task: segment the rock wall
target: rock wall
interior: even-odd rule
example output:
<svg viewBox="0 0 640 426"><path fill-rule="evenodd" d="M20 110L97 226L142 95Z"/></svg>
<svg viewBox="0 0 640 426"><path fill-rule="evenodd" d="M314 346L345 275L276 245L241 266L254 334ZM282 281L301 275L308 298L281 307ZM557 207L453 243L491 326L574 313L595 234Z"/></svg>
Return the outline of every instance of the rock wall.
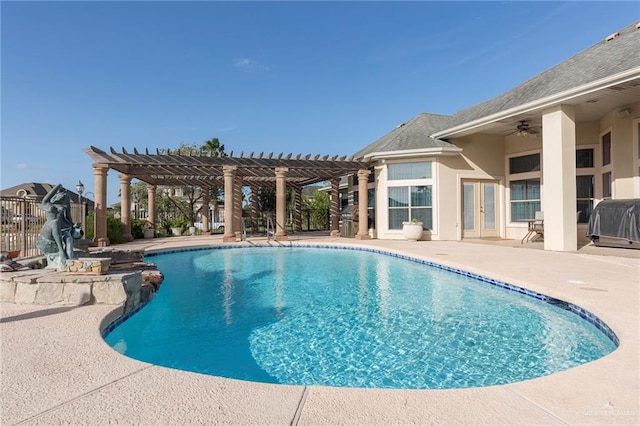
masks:
<svg viewBox="0 0 640 426"><path fill-rule="evenodd" d="M144 271L139 270L135 271L110 272L104 275L86 275L46 270L24 270L13 272L7 272L0 274L0 301L12 303L25 304L78 306L86 304L107 304L124 306L124 313L128 313L147 301L155 292L162 279L162 274L156 270ZM143 286L143 272L145 276Z"/></svg>

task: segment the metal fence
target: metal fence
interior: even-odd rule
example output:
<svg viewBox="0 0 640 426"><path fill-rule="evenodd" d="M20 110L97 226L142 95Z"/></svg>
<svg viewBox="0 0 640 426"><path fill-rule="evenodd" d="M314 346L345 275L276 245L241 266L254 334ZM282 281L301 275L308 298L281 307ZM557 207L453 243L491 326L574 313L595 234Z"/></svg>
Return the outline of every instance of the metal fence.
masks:
<svg viewBox="0 0 640 426"><path fill-rule="evenodd" d="M330 209L302 209L302 229L308 231L313 231L330 230Z"/></svg>
<svg viewBox="0 0 640 426"><path fill-rule="evenodd" d="M40 236L40 232L46 220L46 216L44 211L40 209L41 199L14 197L0 197L1 222L0 233L0 251L19 251L18 257L25 257L34 256L42 254L40 250L35 246ZM76 203L71 203L71 210L72 218L75 223L84 223L82 219L86 206Z"/></svg>

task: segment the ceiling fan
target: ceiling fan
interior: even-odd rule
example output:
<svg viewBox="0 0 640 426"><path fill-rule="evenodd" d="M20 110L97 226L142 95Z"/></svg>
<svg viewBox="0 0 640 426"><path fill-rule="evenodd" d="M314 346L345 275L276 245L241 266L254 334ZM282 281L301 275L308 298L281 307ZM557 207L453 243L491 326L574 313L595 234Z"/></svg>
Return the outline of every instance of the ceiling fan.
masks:
<svg viewBox="0 0 640 426"><path fill-rule="evenodd" d="M518 125L516 127L516 131L515 131L509 134L514 134L514 132L517 136L524 137L531 137L536 138L539 133L539 131L533 128L525 121L520 121Z"/></svg>

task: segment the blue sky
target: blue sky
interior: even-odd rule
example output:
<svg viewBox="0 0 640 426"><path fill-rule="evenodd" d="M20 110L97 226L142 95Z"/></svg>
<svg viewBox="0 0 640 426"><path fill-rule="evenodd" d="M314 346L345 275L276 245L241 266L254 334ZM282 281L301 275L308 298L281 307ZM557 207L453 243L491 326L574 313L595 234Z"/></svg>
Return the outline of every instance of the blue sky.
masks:
<svg viewBox="0 0 640 426"><path fill-rule="evenodd" d="M610 34L640 19L640 3L636 2L164 2L1 2L1 188L7 188L28 181L59 183L72 190L80 179L88 192L95 192L90 157L81 150L86 147L141 149L170 148L218 137L229 151L350 155L422 112L450 114L500 94L593 45ZM117 173L110 170L108 184L109 203L119 202Z"/></svg>

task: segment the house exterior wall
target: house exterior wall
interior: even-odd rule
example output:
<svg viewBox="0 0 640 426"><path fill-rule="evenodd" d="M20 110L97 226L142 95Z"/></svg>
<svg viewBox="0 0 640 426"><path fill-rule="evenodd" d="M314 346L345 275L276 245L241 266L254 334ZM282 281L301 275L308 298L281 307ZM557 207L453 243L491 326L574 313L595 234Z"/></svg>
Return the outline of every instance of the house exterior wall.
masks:
<svg viewBox="0 0 640 426"><path fill-rule="evenodd" d="M402 231L389 229L387 164L423 161L432 161L433 207L433 229L424 235L425 239L442 240L462 240L462 182L469 180L494 181L498 183L497 203L499 236L510 239L521 239L527 232L527 222L511 222L510 181L525 178L540 178L541 211L544 211L545 183L542 174L544 163L542 157L543 136L541 132L536 138L479 134L462 137L449 141L464 150L458 155L386 160L376 163L376 225L377 237L383 239L403 239ZM614 108L599 120L575 123L576 149L593 149L594 167L576 169L576 176L593 176L594 190L594 205L603 199L603 173L612 170L612 198L640 198L640 103L629 106L633 112L628 116L620 118L616 112L622 108ZM509 175L509 158L526 155L540 153L541 163L540 171L516 175ZM610 131L612 136L611 167L602 168L602 134ZM586 243L586 223L577 224L578 244Z"/></svg>
<svg viewBox="0 0 640 426"><path fill-rule="evenodd" d="M375 188L376 206L376 217L375 221L376 227L376 236L380 239L400 240L405 239L401 230L389 229L389 187L394 186L419 186L428 184L432 185L432 198L433 202L432 215L433 229L423 233L423 239L438 239L437 233L439 228L438 223L438 211L436 205L438 197L438 187L437 183L438 165L437 160L432 157L414 157L406 160L388 160L378 162L375 166L375 184L369 184L369 188ZM429 181L421 180L417 180L395 181L391 184L388 180L388 165L393 164L412 163L430 161L432 165L431 173L432 177Z"/></svg>
<svg viewBox="0 0 640 426"><path fill-rule="evenodd" d="M501 136L479 134L456 139L450 142L463 149L462 154L458 156L444 157L438 157L439 164L437 180L438 192L437 206L439 221L436 240L458 240L462 238L462 180L498 181L497 207L499 218L503 217L504 181L504 161L505 143ZM503 232L503 221L499 220L497 225L501 235Z"/></svg>

